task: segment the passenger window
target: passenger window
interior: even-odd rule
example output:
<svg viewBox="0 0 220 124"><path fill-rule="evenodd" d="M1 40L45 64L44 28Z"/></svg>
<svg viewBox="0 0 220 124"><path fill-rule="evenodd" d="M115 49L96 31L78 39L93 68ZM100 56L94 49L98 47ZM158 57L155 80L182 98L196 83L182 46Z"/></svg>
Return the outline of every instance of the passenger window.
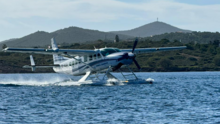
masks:
<svg viewBox="0 0 220 124"><path fill-rule="evenodd" d="M92 59L92 55L89 56L89 61L90 61L94 60Z"/></svg>
<svg viewBox="0 0 220 124"><path fill-rule="evenodd" d="M98 58L96 58L96 53L94 56L94 60Z"/></svg>
<svg viewBox="0 0 220 124"><path fill-rule="evenodd" d="M101 56L99 52L98 54L98 58L101 58Z"/></svg>
<svg viewBox="0 0 220 124"><path fill-rule="evenodd" d="M87 62L87 56L84 56L84 62Z"/></svg>

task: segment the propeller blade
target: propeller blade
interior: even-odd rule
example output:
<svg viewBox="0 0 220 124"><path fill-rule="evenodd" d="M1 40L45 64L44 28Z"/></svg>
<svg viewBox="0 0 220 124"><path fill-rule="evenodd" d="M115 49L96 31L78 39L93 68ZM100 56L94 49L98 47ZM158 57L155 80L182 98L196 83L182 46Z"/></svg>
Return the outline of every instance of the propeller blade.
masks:
<svg viewBox="0 0 220 124"><path fill-rule="evenodd" d="M136 38L136 39L133 46L132 53L133 53L135 49L138 42L138 38Z"/></svg>
<svg viewBox="0 0 220 124"><path fill-rule="evenodd" d="M138 69L140 70L141 68L137 61L134 59L133 60Z"/></svg>

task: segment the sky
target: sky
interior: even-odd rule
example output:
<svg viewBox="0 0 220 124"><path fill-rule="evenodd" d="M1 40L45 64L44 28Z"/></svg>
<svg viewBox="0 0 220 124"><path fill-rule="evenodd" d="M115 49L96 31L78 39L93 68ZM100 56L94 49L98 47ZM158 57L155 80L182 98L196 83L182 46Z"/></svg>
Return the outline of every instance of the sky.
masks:
<svg viewBox="0 0 220 124"><path fill-rule="evenodd" d="M0 0L0 41L2 41L14 38L19 38L28 35L37 31L42 31L51 32L72 26L81 27L87 29L91 29L103 31L129 30L155 21L159 18L159 21L164 22L179 28L196 31L201 31L220 32L220 0Z"/></svg>

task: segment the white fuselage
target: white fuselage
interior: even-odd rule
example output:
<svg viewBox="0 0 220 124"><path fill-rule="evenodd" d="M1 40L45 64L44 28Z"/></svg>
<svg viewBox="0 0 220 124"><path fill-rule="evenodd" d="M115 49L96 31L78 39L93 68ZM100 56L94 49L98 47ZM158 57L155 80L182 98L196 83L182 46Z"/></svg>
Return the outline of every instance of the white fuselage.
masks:
<svg viewBox="0 0 220 124"><path fill-rule="evenodd" d="M92 56L78 56L74 58L61 62L59 67L55 67L53 68L55 72L60 73L68 74L76 76L83 75L87 72L95 73L98 72L108 69L110 66L111 68L115 67L120 64L127 65L131 64L133 62L131 58L130 60L128 57L128 54L124 52L116 52L112 53L104 55L100 55L98 56L97 54Z"/></svg>

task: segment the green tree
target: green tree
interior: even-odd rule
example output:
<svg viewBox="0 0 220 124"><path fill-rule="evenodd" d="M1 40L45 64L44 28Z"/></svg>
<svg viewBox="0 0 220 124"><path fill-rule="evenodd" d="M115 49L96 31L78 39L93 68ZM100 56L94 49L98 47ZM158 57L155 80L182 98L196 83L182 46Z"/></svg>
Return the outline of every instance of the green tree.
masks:
<svg viewBox="0 0 220 124"><path fill-rule="evenodd" d="M117 34L115 37L115 42L119 42L119 36Z"/></svg>
<svg viewBox="0 0 220 124"><path fill-rule="evenodd" d="M216 48L217 55L218 54L220 54L220 47Z"/></svg>
<svg viewBox="0 0 220 124"><path fill-rule="evenodd" d="M171 62L169 59L164 58L162 59L157 63L161 66L161 67L167 69L173 66L172 60Z"/></svg>
<svg viewBox="0 0 220 124"><path fill-rule="evenodd" d="M162 39L161 42L162 44L166 44L170 42L168 39Z"/></svg>
<svg viewBox="0 0 220 124"><path fill-rule="evenodd" d="M156 61L155 63L154 58L151 58L147 60L147 65L148 63L149 67L154 67L152 68L156 67Z"/></svg>
<svg viewBox="0 0 220 124"><path fill-rule="evenodd" d="M215 56L214 63L216 66L220 66L220 56L217 56L216 58Z"/></svg>
<svg viewBox="0 0 220 124"><path fill-rule="evenodd" d="M208 52L212 54L216 54L217 53L215 47L210 45L208 48Z"/></svg>
<svg viewBox="0 0 220 124"><path fill-rule="evenodd" d="M202 44L201 46L200 44L200 49L202 52L206 52L207 50L208 45L204 44Z"/></svg>
<svg viewBox="0 0 220 124"><path fill-rule="evenodd" d="M219 42L220 44L219 40L214 40L213 45L218 46L219 46Z"/></svg>
<svg viewBox="0 0 220 124"><path fill-rule="evenodd" d="M8 48L7 47L7 45L5 44L3 44L2 49Z"/></svg>

